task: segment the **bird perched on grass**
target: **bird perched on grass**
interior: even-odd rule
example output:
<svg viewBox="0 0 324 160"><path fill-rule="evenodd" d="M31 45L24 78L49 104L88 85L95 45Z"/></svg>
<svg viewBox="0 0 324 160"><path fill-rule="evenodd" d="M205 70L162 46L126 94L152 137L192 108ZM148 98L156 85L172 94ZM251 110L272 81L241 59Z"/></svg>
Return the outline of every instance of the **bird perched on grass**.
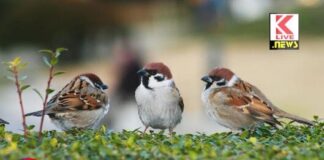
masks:
<svg viewBox="0 0 324 160"><path fill-rule="evenodd" d="M64 130L69 130L73 128L86 129L94 129L98 128L102 118L105 116L109 108L108 97L104 90L108 89L107 85L104 84L98 76L92 73L86 73L77 76L61 90L54 96L51 99L47 104L47 108L45 110L45 115L48 115L51 120L55 125ZM25 116L34 116L41 117L43 110L26 114Z"/></svg>
<svg viewBox="0 0 324 160"><path fill-rule="evenodd" d="M265 123L269 124L273 126L281 125L277 118L287 118L297 122L309 125L313 125L313 122L303 118L286 112L277 107L273 104L266 97L258 88L247 82L241 79L230 70L226 68L218 68L216 67L210 71L207 75L202 78L202 81L206 82L205 88L202 94L202 99L209 115L217 122L221 125L225 127L229 128L233 130L239 130L245 128L251 128L255 127L258 123Z"/></svg>
<svg viewBox="0 0 324 160"><path fill-rule="evenodd" d="M170 70L167 66L162 63L150 63L145 65L143 69L139 70L138 73L141 78L141 82L136 90L135 94L135 98L138 105L138 110L139 116L141 120L145 127L144 132L150 127L157 129L168 129L171 136L173 131L176 125L180 123L182 117L182 113L184 109L184 105L183 100L172 78L172 75Z"/></svg>
<svg viewBox="0 0 324 160"><path fill-rule="evenodd" d="M1 119L0 120L0 124L10 124L8 122Z"/></svg>

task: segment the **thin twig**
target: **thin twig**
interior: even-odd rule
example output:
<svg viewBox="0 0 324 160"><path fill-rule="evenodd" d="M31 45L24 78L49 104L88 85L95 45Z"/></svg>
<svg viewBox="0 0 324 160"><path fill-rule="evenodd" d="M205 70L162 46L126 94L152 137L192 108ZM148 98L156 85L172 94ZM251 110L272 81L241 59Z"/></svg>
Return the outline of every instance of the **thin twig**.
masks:
<svg viewBox="0 0 324 160"><path fill-rule="evenodd" d="M15 84L16 86L19 99L19 102L21 110L22 117L23 123L22 121L23 125L24 135L26 139L28 132L26 122L25 113L23 104L22 93L18 77L18 74L17 67L14 67L13 70L13 72L15 80Z"/></svg>
<svg viewBox="0 0 324 160"><path fill-rule="evenodd" d="M43 126L45 114L45 110L47 107L47 102L49 94L48 91L50 88L51 82L53 78L53 76L54 66L51 66L49 72L49 78L47 82L47 86L45 92L46 92L45 97L43 104L43 107L41 121L39 131L39 139L41 139L42 135Z"/></svg>

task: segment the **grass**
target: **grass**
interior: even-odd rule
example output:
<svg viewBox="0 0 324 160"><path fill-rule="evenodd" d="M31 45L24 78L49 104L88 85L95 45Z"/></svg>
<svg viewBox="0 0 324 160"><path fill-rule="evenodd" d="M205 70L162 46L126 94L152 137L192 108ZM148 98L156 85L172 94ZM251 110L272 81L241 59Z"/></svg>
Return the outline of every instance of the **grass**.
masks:
<svg viewBox="0 0 324 160"><path fill-rule="evenodd" d="M0 126L0 159L19 159L26 158L49 159L76 159L80 160L85 159L216 159L313 159L324 159L324 137L323 122L316 122L316 125L312 127L287 124L283 129L274 129L268 126L262 126L253 132L245 131L240 134L226 133L216 133L211 135L207 135L202 133L179 135L175 135L171 138L161 132L142 135L139 130L131 131L115 132L107 131L104 127L96 131L89 130L81 131L74 130L69 132L44 131L42 142L39 141L37 132L30 132L26 140L23 135L5 131L5 126Z"/></svg>

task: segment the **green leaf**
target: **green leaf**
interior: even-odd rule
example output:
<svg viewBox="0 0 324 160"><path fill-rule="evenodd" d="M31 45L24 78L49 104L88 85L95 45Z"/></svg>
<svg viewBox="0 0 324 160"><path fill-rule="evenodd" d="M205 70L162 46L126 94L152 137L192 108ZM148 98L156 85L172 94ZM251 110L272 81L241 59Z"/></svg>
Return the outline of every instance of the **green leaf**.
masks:
<svg viewBox="0 0 324 160"><path fill-rule="evenodd" d="M252 144L256 144L257 142L257 138L255 137L250 137L249 140Z"/></svg>
<svg viewBox="0 0 324 160"><path fill-rule="evenodd" d="M7 64L7 70L11 72L18 71L26 67L27 65L27 63L23 62L21 58L19 57L17 57L12 60L8 62L3 62L6 66Z"/></svg>
<svg viewBox="0 0 324 160"><path fill-rule="evenodd" d="M39 53L45 53L50 55L51 56L55 55L54 54L54 52L52 50L44 49L43 50L39 50Z"/></svg>
<svg viewBox="0 0 324 160"><path fill-rule="evenodd" d="M44 62L48 67L52 67L51 62L50 64L47 57L43 56L43 60Z"/></svg>
<svg viewBox="0 0 324 160"><path fill-rule="evenodd" d="M57 48L55 52L55 57L58 58L60 56L63 51L67 51L69 49L63 48Z"/></svg>
<svg viewBox="0 0 324 160"><path fill-rule="evenodd" d="M1 63L5 65L7 66L11 65L9 64L11 63L5 61Z"/></svg>
<svg viewBox="0 0 324 160"><path fill-rule="evenodd" d="M247 138L249 134L249 131L248 130L244 130L241 134L240 137L243 138Z"/></svg>
<svg viewBox="0 0 324 160"><path fill-rule="evenodd" d="M33 91L40 97L43 102L44 100L44 99L42 95L38 90L34 88Z"/></svg>
<svg viewBox="0 0 324 160"><path fill-rule="evenodd" d="M17 65L21 64L22 61L20 57L18 57L14 58L12 61L8 62L11 64L9 65L15 66L19 66Z"/></svg>
<svg viewBox="0 0 324 160"><path fill-rule="evenodd" d="M29 130L31 130L35 128L35 125L28 125L27 128Z"/></svg>
<svg viewBox="0 0 324 160"><path fill-rule="evenodd" d="M56 147L58 142L59 141L55 138L53 138L50 140L50 144L52 147Z"/></svg>
<svg viewBox="0 0 324 160"><path fill-rule="evenodd" d="M61 71L54 73L53 77L54 76L56 76L64 74L66 72Z"/></svg>
<svg viewBox="0 0 324 160"><path fill-rule="evenodd" d="M53 66L57 64L58 62L58 58L54 57L52 57L51 60L50 64Z"/></svg>
<svg viewBox="0 0 324 160"><path fill-rule="evenodd" d="M29 85L25 85L21 87L20 90L23 91L31 86Z"/></svg>
<svg viewBox="0 0 324 160"><path fill-rule="evenodd" d="M16 69L20 70L26 68L26 66L29 64L27 63L22 63L16 67L18 68Z"/></svg>
<svg viewBox="0 0 324 160"><path fill-rule="evenodd" d="M47 89L46 92L48 94L50 94L55 91L52 89Z"/></svg>
<svg viewBox="0 0 324 160"><path fill-rule="evenodd" d="M6 70L12 73L14 73L13 69L9 68Z"/></svg>
<svg viewBox="0 0 324 160"><path fill-rule="evenodd" d="M15 78L11 76L6 76L7 79L13 81L15 81Z"/></svg>
<svg viewBox="0 0 324 160"><path fill-rule="evenodd" d="M29 77L25 75L26 76L22 76L22 77L18 79L21 81L23 81L27 79Z"/></svg>

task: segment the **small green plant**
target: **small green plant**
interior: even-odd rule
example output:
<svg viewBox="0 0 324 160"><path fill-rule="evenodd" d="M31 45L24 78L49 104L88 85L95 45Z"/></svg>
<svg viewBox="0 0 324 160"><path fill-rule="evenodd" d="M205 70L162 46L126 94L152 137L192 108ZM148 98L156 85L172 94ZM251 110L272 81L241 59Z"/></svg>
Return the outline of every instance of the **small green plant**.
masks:
<svg viewBox="0 0 324 160"><path fill-rule="evenodd" d="M47 86L45 90L45 97L44 99L40 92L36 89L33 90L39 95L42 100L43 104L43 112L40 125L39 134L39 138L41 138L42 134L43 122L44 124L45 109L47 106L48 98L50 94L54 91L51 87L51 83L54 77L62 74L65 72L55 72L55 66L58 64L59 58L62 52L68 50L64 48L58 48L54 51L50 50L42 50L38 52L43 53L47 55L42 57L45 64L48 66L49 70L49 75L47 83ZM12 60L4 63L6 65L7 69L11 74L5 77L8 77L6 78L13 81L16 87L21 111L23 123L23 128L25 137L27 137L28 131L28 127L27 127L24 108L22 94L24 90L30 87L30 85L25 85L21 82L27 78L27 76L20 77L20 71L26 67L27 63L22 62L21 57L17 57Z"/></svg>
<svg viewBox="0 0 324 160"><path fill-rule="evenodd" d="M73 130L68 132L44 131L42 141L38 141L38 136L37 132L30 132L28 142L24 141L20 134L11 133L4 130L4 126L0 127L0 159L20 159L28 157L39 159L69 159L73 160L86 159L164 159L189 159L240 159L244 160L247 159L292 159L297 160L312 159L317 160L324 159L324 123L317 121L313 127L307 126L288 124L281 129L276 129L265 125L250 132L246 131L240 134L228 133L216 133L209 135L201 133L192 134L174 135L172 138L160 132L143 134L139 130L131 131L114 132L108 131L104 127L96 131L90 130Z"/></svg>
<svg viewBox="0 0 324 160"><path fill-rule="evenodd" d="M43 101L43 109L40 126L39 131L39 138L43 137L42 136L42 133L44 120L45 114L45 110L47 107L48 98L50 94L54 92L54 89L51 88L51 84L54 77L60 75L64 73L65 72L55 72L55 66L58 64L59 58L62 52L68 50L64 48L58 48L54 51L50 50L41 50L38 52L43 53L44 53L48 56L43 56L43 61L47 66L49 69L49 74L45 91L45 98L43 98L43 97L39 91L35 89L34 90L40 97Z"/></svg>
<svg viewBox="0 0 324 160"><path fill-rule="evenodd" d="M24 116L25 114L23 102L22 94L24 90L30 87L30 85L25 85L21 82L27 78L27 76L20 77L20 71L26 67L27 63L23 62L22 61L20 57L17 57L12 60L8 62L4 62L5 65L6 63L7 69L11 74L5 77L10 80L13 81L16 87L17 92L19 101L22 118L23 122L22 123L25 137L27 136L28 132L25 116Z"/></svg>

